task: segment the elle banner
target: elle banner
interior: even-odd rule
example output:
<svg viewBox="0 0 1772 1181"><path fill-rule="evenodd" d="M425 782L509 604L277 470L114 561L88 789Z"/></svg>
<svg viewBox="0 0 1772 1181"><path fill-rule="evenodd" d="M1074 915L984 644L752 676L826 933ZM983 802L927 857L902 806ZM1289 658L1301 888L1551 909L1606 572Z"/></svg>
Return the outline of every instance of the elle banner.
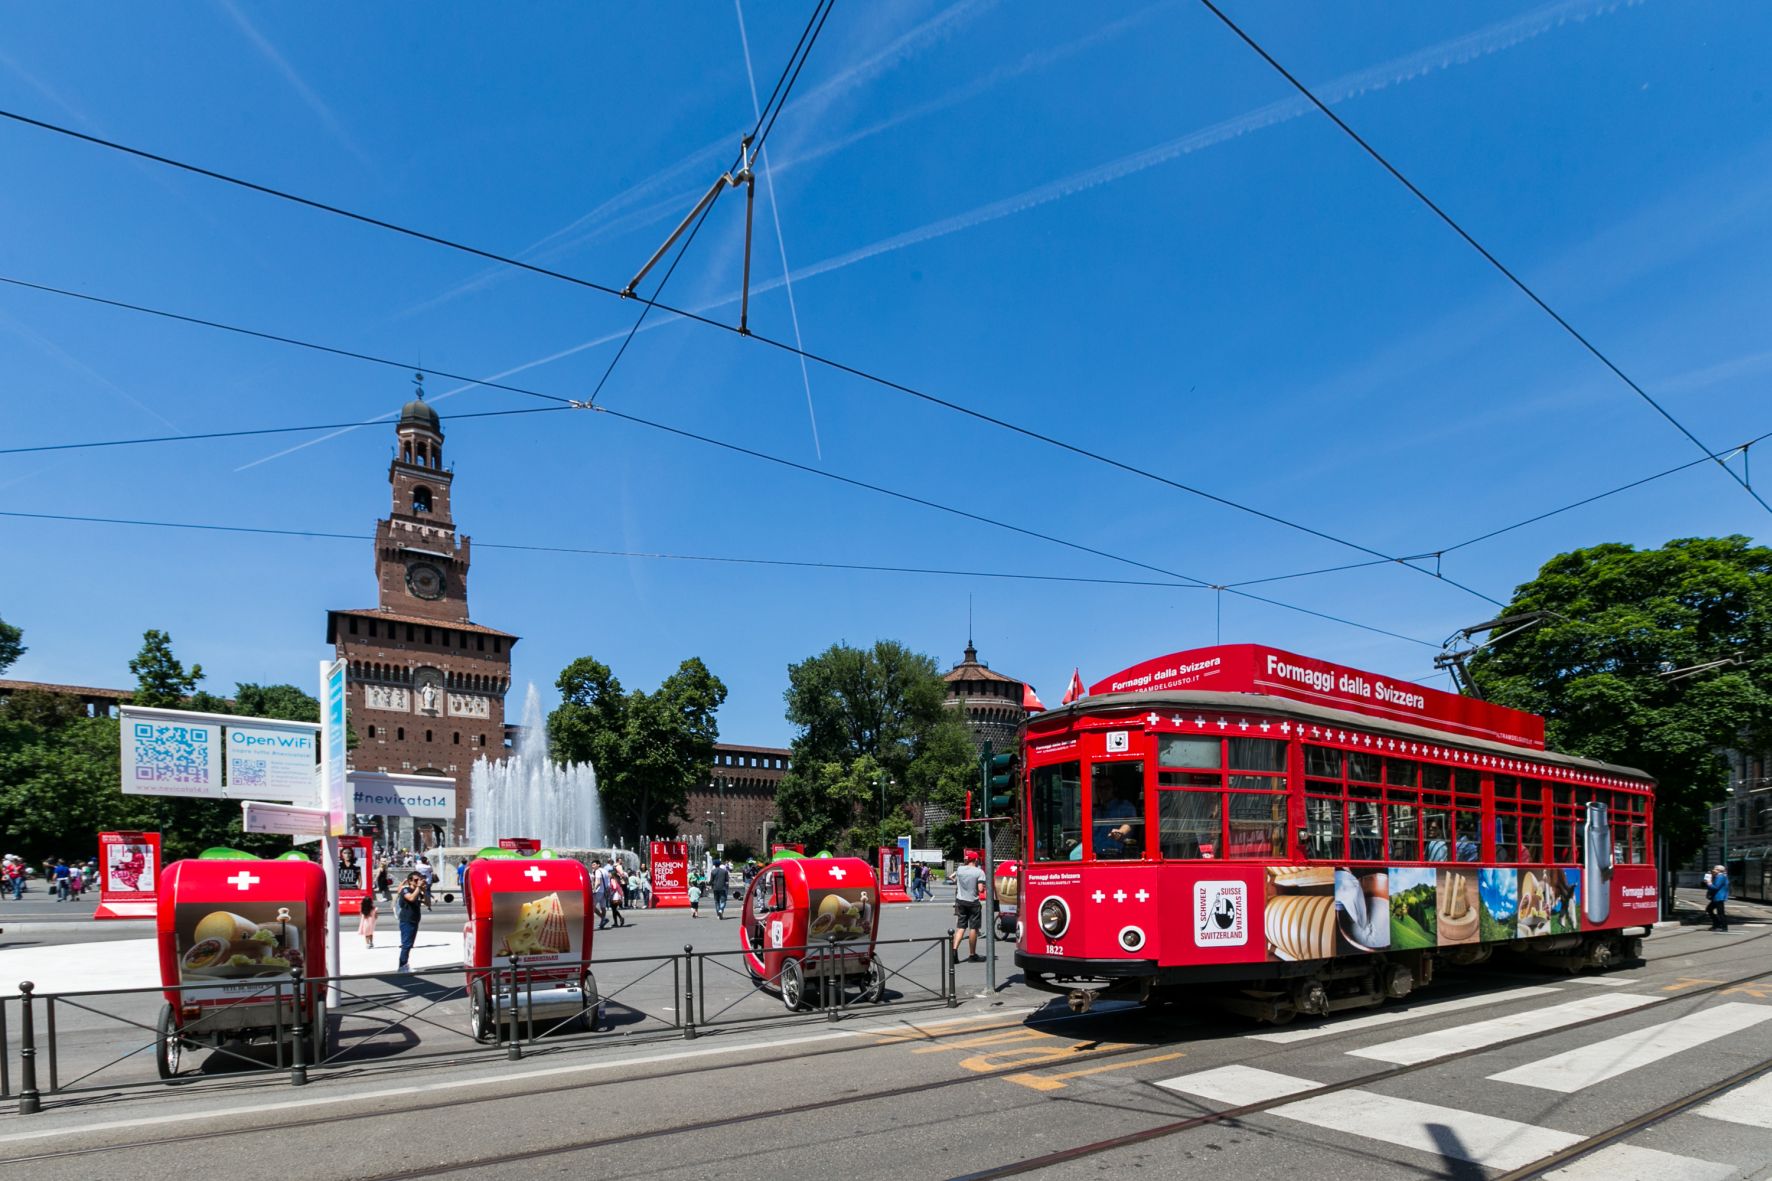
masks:
<svg viewBox="0 0 1772 1181"><path fill-rule="evenodd" d="M341 914L360 914L363 900L373 887L373 838L359 835L346 835L338 838L339 857L338 872L338 887L339 909Z"/></svg>
<svg viewBox="0 0 1772 1181"><path fill-rule="evenodd" d="M688 907L688 891L689 855L687 843L675 841L651 841L650 852L653 898L652 905L657 908Z"/></svg>
<svg viewBox="0 0 1772 1181"><path fill-rule="evenodd" d="M1545 748L1543 719L1536 715L1426 687L1404 679L1359 670L1254 644L1240 644L1189 650L1152 659L1118 672L1091 686L1089 695L1182 690L1265 694L1397 721L1408 722L1478 738L1538 750Z"/></svg>
<svg viewBox="0 0 1772 1181"><path fill-rule="evenodd" d="M161 857L161 834L138 832L104 832L99 834L99 873L100 903L93 917L101 919L154 918Z"/></svg>

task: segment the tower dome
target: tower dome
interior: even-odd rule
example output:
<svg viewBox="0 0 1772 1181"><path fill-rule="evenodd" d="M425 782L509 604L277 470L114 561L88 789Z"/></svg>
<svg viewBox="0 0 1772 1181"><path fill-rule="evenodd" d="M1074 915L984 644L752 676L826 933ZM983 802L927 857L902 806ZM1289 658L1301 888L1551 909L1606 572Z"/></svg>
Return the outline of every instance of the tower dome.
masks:
<svg viewBox="0 0 1772 1181"><path fill-rule="evenodd" d="M440 435L440 420L437 412L424 401L421 392L419 396L408 402L402 408L397 427L418 427Z"/></svg>

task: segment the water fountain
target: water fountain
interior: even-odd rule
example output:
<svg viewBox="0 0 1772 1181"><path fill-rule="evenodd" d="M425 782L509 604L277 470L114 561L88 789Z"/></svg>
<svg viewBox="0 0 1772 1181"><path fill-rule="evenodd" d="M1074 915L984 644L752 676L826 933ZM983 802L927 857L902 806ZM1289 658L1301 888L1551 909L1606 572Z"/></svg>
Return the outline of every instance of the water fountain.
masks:
<svg viewBox="0 0 1772 1181"><path fill-rule="evenodd" d="M549 757L545 720L537 687L529 685L522 714L522 729L515 748L504 758L494 761L481 756L472 766L470 777L469 843L476 848L495 845L499 837L530 837L539 839L545 848L591 850L607 843L595 771L590 763L558 765Z"/></svg>

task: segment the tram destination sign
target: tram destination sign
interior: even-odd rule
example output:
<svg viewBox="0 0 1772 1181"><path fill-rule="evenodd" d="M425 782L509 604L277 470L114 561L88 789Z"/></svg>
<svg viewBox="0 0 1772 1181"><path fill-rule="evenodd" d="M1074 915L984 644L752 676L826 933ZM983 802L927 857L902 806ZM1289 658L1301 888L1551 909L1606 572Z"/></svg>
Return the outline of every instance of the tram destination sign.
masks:
<svg viewBox="0 0 1772 1181"><path fill-rule="evenodd" d="M1187 690L1210 692L1265 694L1536 750L1545 749L1543 719L1537 715L1430 688L1397 677L1355 669L1259 645L1239 644L1188 650L1148 660L1098 681L1090 689L1090 695Z"/></svg>

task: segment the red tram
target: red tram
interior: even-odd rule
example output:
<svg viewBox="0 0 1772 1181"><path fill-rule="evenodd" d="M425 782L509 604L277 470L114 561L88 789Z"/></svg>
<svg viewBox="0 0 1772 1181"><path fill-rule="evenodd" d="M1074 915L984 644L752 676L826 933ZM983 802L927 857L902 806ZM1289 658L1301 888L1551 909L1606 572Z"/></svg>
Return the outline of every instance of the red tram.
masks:
<svg viewBox="0 0 1772 1181"><path fill-rule="evenodd" d="M1207 984L1232 1008L1269 1021L1380 1003L1430 981L1437 962L1475 963L1503 950L1574 969L1635 958L1659 911L1653 848L1653 781L1640 771L1545 751L1542 717L1256 645L1229 645L1170 654L1113 674L1072 704L1030 717L1023 738L1023 925L1015 959L1032 986L1069 995L1078 1010L1105 994L1146 1000L1159 991Z"/></svg>

